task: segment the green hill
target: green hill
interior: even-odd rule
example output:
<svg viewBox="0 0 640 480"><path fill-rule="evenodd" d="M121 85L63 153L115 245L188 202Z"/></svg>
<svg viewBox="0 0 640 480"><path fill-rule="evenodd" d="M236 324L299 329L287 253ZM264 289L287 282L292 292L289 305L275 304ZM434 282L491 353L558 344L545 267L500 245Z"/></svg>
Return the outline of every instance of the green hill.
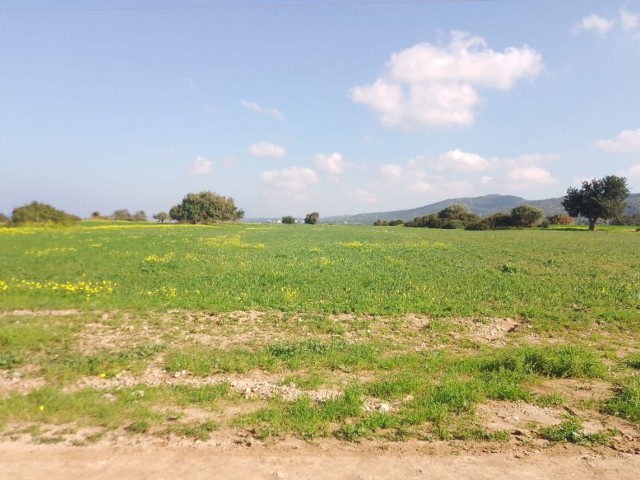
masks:
<svg viewBox="0 0 640 480"><path fill-rule="evenodd" d="M562 197L539 200L529 200L516 196L493 194L479 197L461 198L450 199L412 209L382 212L362 213L354 215L348 215L328 217L321 219L323 223L371 224L377 219L389 221L399 219L405 221L410 221L417 217L436 213L453 204L460 204L466 206L470 212L483 216L487 216L497 212L509 212L514 208L521 205L530 205L542 209L545 216L561 213L566 213L561 205ZM631 194L627 199L627 205L626 214L640 214L640 194Z"/></svg>

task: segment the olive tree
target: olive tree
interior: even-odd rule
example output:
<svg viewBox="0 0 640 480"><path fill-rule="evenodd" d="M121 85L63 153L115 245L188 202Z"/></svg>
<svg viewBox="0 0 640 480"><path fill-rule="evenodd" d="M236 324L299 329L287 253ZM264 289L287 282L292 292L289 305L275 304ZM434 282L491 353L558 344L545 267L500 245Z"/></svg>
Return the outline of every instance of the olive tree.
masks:
<svg viewBox="0 0 640 480"><path fill-rule="evenodd" d="M209 224L221 222L234 222L240 219L244 216L244 211L237 208L233 199L208 191L204 191L197 193L190 193L185 196L180 204L172 207L169 212L169 216L174 220L180 223L201 224Z"/></svg>
<svg viewBox="0 0 640 480"><path fill-rule="evenodd" d="M625 201L630 192L627 186L627 178L610 175L600 179L594 179L590 181L583 181L580 189L569 187L567 194L562 201L563 206L569 215L573 217L581 216L587 218L590 231L594 231L597 219L612 219L620 216L624 213Z"/></svg>

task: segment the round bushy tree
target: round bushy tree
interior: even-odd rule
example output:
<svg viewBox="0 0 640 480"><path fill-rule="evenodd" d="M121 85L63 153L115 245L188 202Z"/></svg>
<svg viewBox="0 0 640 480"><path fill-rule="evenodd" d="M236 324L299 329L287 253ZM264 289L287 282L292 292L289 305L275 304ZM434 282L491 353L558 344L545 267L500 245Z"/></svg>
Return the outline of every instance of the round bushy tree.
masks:
<svg viewBox="0 0 640 480"><path fill-rule="evenodd" d="M571 187L567 190L567 194L561 202L568 214L574 217L581 216L587 218L589 223L589 230L594 232L596 223L598 219L609 219L619 217L624 213L625 201L630 192L627 186L627 178L610 175L601 179L594 179L590 181L583 181L581 189Z"/></svg>
<svg viewBox="0 0 640 480"><path fill-rule="evenodd" d="M170 209L169 216L174 220L180 223L201 224L209 224L221 222L234 222L240 219L244 216L244 211L237 208L233 199L208 191L204 191L197 193L190 193L185 196L180 204L175 206Z"/></svg>
<svg viewBox="0 0 640 480"><path fill-rule="evenodd" d="M512 209L511 214L511 222L514 227L525 228L530 228L539 223L542 219L544 214L541 209L527 205L522 205Z"/></svg>
<svg viewBox="0 0 640 480"><path fill-rule="evenodd" d="M34 201L30 204L20 207L14 209L12 213L12 221L15 226L33 223L46 223L63 224L67 225L75 223L81 219L76 216L54 208L50 205L37 202Z"/></svg>

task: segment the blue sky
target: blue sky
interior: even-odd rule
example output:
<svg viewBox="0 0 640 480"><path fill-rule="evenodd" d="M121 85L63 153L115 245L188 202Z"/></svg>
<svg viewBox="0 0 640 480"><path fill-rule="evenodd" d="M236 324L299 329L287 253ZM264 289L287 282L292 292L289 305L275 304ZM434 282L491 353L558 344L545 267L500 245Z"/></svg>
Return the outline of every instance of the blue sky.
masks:
<svg viewBox="0 0 640 480"><path fill-rule="evenodd" d="M116 209L145 210L149 216L177 204L186 193L208 190L233 197L248 217L303 216L314 209L323 216L412 208L449 198L497 193L536 199L560 196L582 180L613 174L627 176L632 193L640 189L640 0L619 1L562 0L427 1L209 0L0 1L0 212L10 214L13 208L37 200L85 217L95 210L108 215Z"/></svg>

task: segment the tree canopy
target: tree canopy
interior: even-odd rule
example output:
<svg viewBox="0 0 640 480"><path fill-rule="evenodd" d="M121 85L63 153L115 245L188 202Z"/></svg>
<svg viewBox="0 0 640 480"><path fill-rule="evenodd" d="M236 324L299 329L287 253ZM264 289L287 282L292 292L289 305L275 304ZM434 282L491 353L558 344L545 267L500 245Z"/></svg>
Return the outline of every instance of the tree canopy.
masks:
<svg viewBox="0 0 640 480"><path fill-rule="evenodd" d="M594 232L596 223L598 219L610 219L619 217L624 213L625 201L630 192L627 186L627 178L610 175L600 179L596 179L582 182L582 188L578 189L571 186L567 191L567 194L561 202L568 214L574 217L581 216L587 218L589 225L589 230Z"/></svg>
<svg viewBox="0 0 640 480"><path fill-rule="evenodd" d="M204 191L197 193L190 193L185 196L180 204L172 207L169 212L169 216L174 220L180 223L203 224L209 224L221 222L232 222L236 221L244 216L244 211L237 208L233 199L208 191Z"/></svg>
<svg viewBox="0 0 640 480"><path fill-rule="evenodd" d="M320 216L318 212L314 212L307 214L304 220L305 225L306 224L316 224L318 221Z"/></svg>
<svg viewBox="0 0 640 480"><path fill-rule="evenodd" d="M31 204L20 207L14 209L12 213L12 223L17 226L32 223L47 223L64 224L66 225L75 223L80 220L80 217L66 213L66 212L56 209L50 205L33 201Z"/></svg>

